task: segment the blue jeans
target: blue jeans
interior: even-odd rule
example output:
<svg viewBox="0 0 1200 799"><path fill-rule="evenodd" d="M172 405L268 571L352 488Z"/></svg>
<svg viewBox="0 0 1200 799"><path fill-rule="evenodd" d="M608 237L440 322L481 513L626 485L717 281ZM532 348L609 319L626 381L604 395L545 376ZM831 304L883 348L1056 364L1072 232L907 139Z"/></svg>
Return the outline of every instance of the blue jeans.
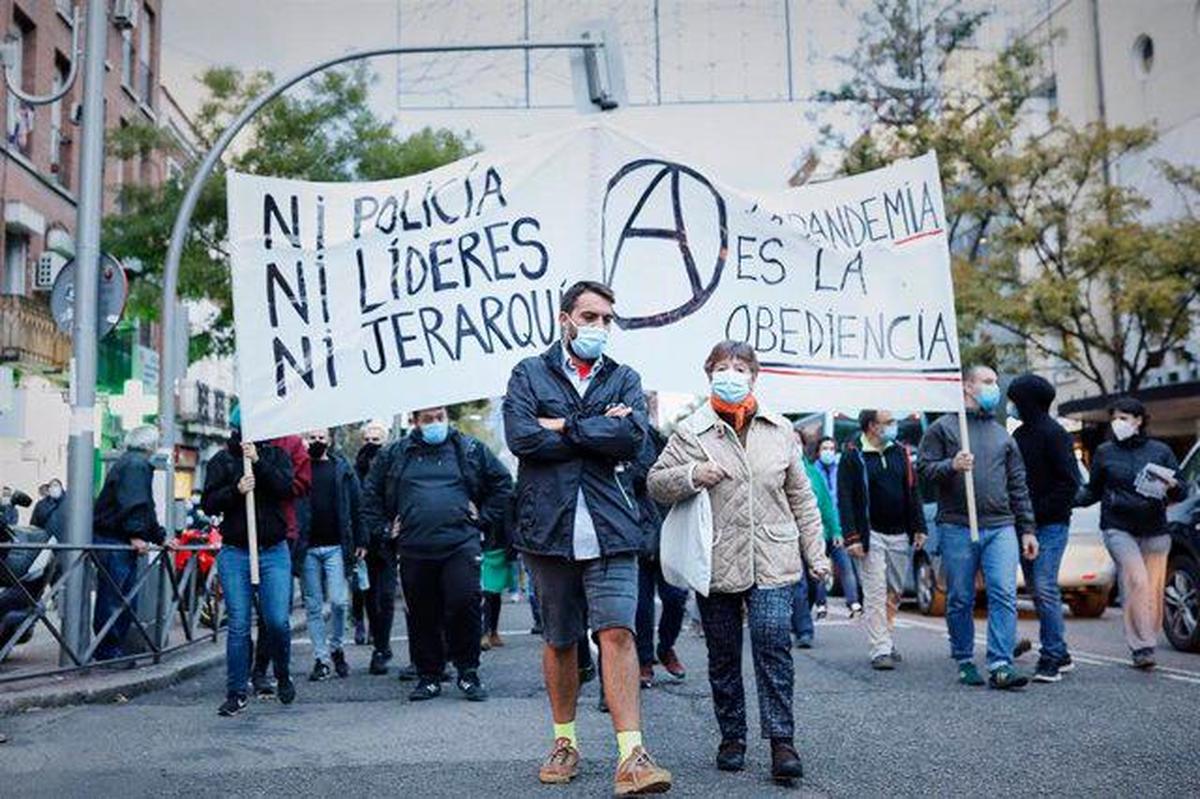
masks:
<svg viewBox="0 0 1200 799"><path fill-rule="evenodd" d="M805 639L812 640L815 633L815 628L811 612L811 605L808 598L808 585L807 576L802 573L799 580L792 588L792 602L791 623L792 631L798 639Z"/></svg>
<svg viewBox="0 0 1200 799"><path fill-rule="evenodd" d="M682 628L688 593L686 589L675 587L665 581L660 564L656 559L640 558L639 563L639 593L636 619L638 656L640 665L651 665L656 655L661 655L674 647ZM658 626L658 645L655 649L655 591L662 600L662 611Z"/></svg>
<svg viewBox="0 0 1200 799"><path fill-rule="evenodd" d="M860 603L858 575L858 562L847 553L845 546L836 547L829 545L828 550L829 556L836 567L847 607L855 603ZM818 602L820 602L821 595L819 591Z"/></svg>
<svg viewBox="0 0 1200 799"><path fill-rule="evenodd" d="M987 666L990 671L1012 662L1017 627L1016 578L1020 554L1017 536L1013 526L979 529L979 542L971 542L968 527L954 525L940 525L940 549L947 582L947 622L953 658L960 663L973 660L974 644L974 625L975 575L982 568L987 596Z"/></svg>
<svg viewBox="0 0 1200 799"><path fill-rule="evenodd" d="M129 607L137 609L137 594L130 594L137 577L137 552L130 550L97 550L95 557L111 579L111 581L98 572L96 576L96 589L93 620L93 633L97 635L110 618L122 608L122 596ZM97 660L107 660L122 657L125 653L123 644L134 619L129 611L121 611L115 622L101 641L96 646L93 657ZM127 542L102 537L94 537L94 544L124 546Z"/></svg>
<svg viewBox="0 0 1200 799"><path fill-rule="evenodd" d="M1069 526L1065 524L1053 524L1039 527L1037 533L1039 552L1035 560L1029 561L1022 558L1020 562L1027 589L1034 599L1039 619L1040 644L1041 656L1061 661L1068 653L1064 636L1065 628L1059 579L1059 570L1069 538Z"/></svg>
<svg viewBox="0 0 1200 799"><path fill-rule="evenodd" d="M343 552L339 545L308 548L303 568L303 588L308 627L314 650L314 659L329 663L331 651L342 651L348 596L348 588L345 572ZM323 613L324 604L327 599L331 608L330 628L327 635Z"/></svg>
<svg viewBox="0 0 1200 799"><path fill-rule="evenodd" d="M227 645L227 695L246 694L252 658L251 632L252 594L248 549L225 545L218 554L218 571L228 618ZM258 588L259 608L265 624L275 677L281 684L289 679L290 645L290 621L288 613L291 590L291 558L286 541L259 551L260 584Z"/></svg>

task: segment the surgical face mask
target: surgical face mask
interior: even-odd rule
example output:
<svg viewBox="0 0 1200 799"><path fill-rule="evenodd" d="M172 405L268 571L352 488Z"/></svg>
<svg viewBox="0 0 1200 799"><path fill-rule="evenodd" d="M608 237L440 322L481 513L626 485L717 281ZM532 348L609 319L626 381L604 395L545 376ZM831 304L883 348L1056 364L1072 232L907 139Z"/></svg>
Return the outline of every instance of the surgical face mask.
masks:
<svg viewBox="0 0 1200 799"><path fill-rule="evenodd" d="M977 398L978 405L983 412L992 413L998 406L1001 398L1001 394L999 386L995 384L986 384L980 388Z"/></svg>
<svg viewBox="0 0 1200 799"><path fill-rule="evenodd" d="M830 450L824 450L820 452L819 457L821 463L827 466L832 466L836 464L837 460L837 456L836 451Z"/></svg>
<svg viewBox="0 0 1200 799"><path fill-rule="evenodd" d="M592 326L582 327L572 324L575 330L575 336L569 344L576 356L586 361L594 361L601 357L607 344L608 332L604 327L596 327Z"/></svg>
<svg viewBox="0 0 1200 799"><path fill-rule="evenodd" d="M1111 421L1111 426L1114 437L1119 441L1124 441L1136 434L1139 428L1133 423L1127 420L1118 418Z"/></svg>
<svg viewBox="0 0 1200 799"><path fill-rule="evenodd" d="M320 460L326 453L328 446L325 442L314 441L309 443L308 448L308 452L311 458L315 460Z"/></svg>
<svg viewBox="0 0 1200 799"><path fill-rule="evenodd" d="M729 403L740 403L750 394L750 374L732 369L723 369L713 373L711 380L711 388L712 394L722 401Z"/></svg>
<svg viewBox="0 0 1200 799"><path fill-rule="evenodd" d="M889 443L895 441L898 435L898 423L894 421L881 428L880 435L882 440Z"/></svg>
<svg viewBox="0 0 1200 799"><path fill-rule="evenodd" d="M447 439L449 431L449 422L442 421L422 425L420 429L423 440L430 445L439 445Z"/></svg>
<svg viewBox="0 0 1200 799"><path fill-rule="evenodd" d="M56 485L52 485L48 490L48 494L51 498L56 499L60 499L63 495L63 487Z"/></svg>

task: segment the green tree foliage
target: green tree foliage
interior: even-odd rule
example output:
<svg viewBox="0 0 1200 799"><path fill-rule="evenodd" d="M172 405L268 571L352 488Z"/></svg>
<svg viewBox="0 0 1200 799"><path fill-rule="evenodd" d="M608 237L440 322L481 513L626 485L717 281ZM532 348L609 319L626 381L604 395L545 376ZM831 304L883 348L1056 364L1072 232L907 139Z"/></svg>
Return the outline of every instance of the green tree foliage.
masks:
<svg viewBox="0 0 1200 799"><path fill-rule="evenodd" d="M225 167L247 173L322 181L370 180L401 177L426 171L466 156L473 150L469 140L446 130L425 129L403 140L395 134L389 121L376 117L367 104L371 75L362 69L328 71L308 83L305 91L296 91L270 102L234 142L223 166L206 181L191 223L181 262L179 293L182 300L205 301L213 310L213 319L191 338L190 356L193 360L211 354L228 354L233 348L232 311L227 233ZM167 180L156 186L128 185L122 189L123 212L109 216L104 223L104 248L122 260L137 259L143 270L132 282L128 312L139 318L153 320L160 312L162 270L174 221L191 176L181 180ZM272 86L270 73L244 74L232 68L214 68L199 77L208 94L194 121L202 149L207 149L247 104ZM169 151L176 145L153 125L134 125L110 133L109 153L117 158L147 157L155 151Z"/></svg>
<svg viewBox="0 0 1200 799"><path fill-rule="evenodd" d="M850 82L818 98L861 110L868 125L855 140L842 142L844 172L852 174L936 149L945 192L963 351L966 357L999 360L1008 355L987 334L988 326L1009 332L1020 341L1018 359L1035 352L1079 374L1102 393L1136 390L1170 352L1182 353L1200 313L1200 221L1196 214L1200 172L1159 162L1157 170L1182 197L1186 214L1170 222L1146 222L1149 197L1110 180L1112 165L1145 152L1157 139L1152 127L1076 126L1053 111L1046 99L1049 76L1034 44L1019 40L988 60L967 46L984 16L962 10L960 2L910 4L909 0L877 0L865 17L859 51L844 60L853 73Z"/></svg>

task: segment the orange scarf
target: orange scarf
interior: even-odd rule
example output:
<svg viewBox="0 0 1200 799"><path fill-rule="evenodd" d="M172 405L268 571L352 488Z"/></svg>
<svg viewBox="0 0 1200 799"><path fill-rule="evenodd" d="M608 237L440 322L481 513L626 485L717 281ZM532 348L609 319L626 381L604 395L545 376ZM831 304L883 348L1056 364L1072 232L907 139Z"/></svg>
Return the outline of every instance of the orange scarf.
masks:
<svg viewBox="0 0 1200 799"><path fill-rule="evenodd" d="M735 431L740 434L746 425L753 417L757 410L757 402L753 394L749 394L740 403L728 403L715 396L710 396L710 403L715 412L732 425Z"/></svg>

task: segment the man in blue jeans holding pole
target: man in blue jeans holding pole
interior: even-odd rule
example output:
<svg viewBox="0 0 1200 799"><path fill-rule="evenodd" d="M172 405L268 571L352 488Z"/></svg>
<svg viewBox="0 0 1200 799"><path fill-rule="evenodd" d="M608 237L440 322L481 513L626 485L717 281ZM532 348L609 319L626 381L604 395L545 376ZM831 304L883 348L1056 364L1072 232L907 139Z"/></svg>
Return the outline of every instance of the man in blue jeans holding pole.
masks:
<svg viewBox="0 0 1200 799"><path fill-rule="evenodd" d="M947 621L953 657L959 665L958 678L963 685L978 686L985 684L974 663L974 628L975 574L982 568L986 586L988 622L987 643L988 686L998 689L1024 688L1029 679L1013 667L1013 652L1017 630L1016 575L1020 556L1033 561L1038 552L1035 522L1020 451L1015 441L993 416L1001 398L996 372L986 366L975 366L965 372L963 386L969 449L962 444L959 419L953 414L944 415L929 427L919 448L918 466L921 477L937 486L940 550L948 584ZM970 529L965 480L973 479L979 530L977 540Z"/></svg>
<svg viewBox="0 0 1200 799"><path fill-rule="evenodd" d="M1059 682L1062 673L1073 669L1064 634L1065 628L1058 574L1068 540L1072 506L1080 476L1071 435L1048 413L1056 395L1054 387L1042 377L1027 373L1015 379L1008 388L1007 395L1010 401L1009 416L1020 420L1021 424L1013 434L1022 455L1037 528L1038 552L1036 559L1022 561L1026 585L1036 602L1040 630L1040 657L1032 679L1038 682Z"/></svg>

